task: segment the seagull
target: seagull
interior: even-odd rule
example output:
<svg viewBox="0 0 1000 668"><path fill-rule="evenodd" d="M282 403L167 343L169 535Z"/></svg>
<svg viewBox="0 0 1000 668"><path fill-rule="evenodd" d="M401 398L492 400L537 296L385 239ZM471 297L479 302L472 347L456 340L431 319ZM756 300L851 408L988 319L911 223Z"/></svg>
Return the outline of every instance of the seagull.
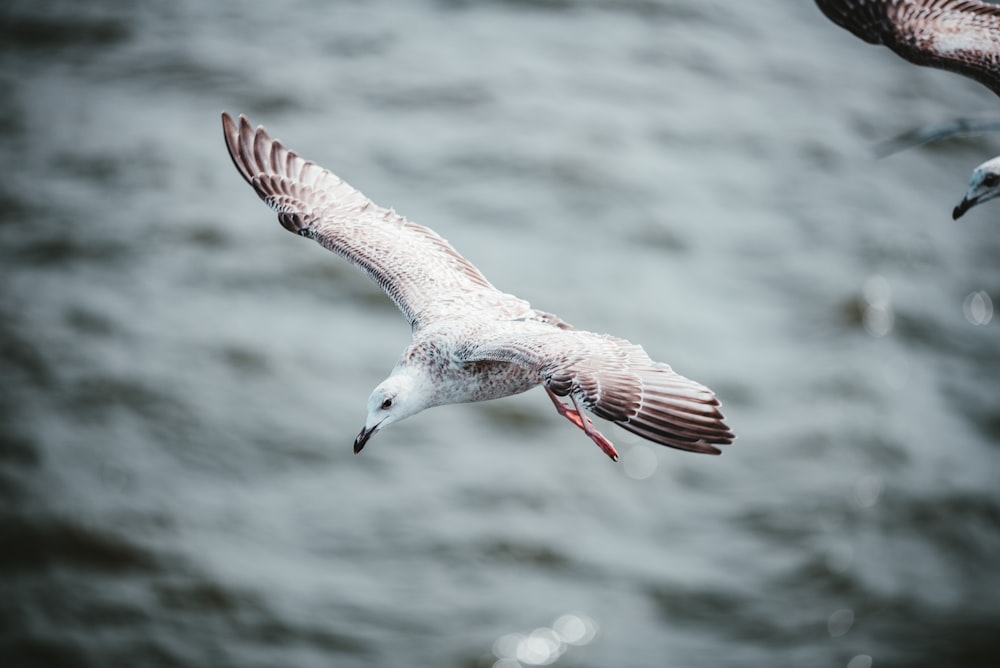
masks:
<svg viewBox="0 0 1000 668"><path fill-rule="evenodd" d="M954 137L965 137L994 132L1000 132L1000 119L990 118L958 117L946 121L924 125L904 132L896 136L878 143L872 151L876 157L883 158L906 149Z"/></svg>
<svg viewBox="0 0 1000 668"><path fill-rule="evenodd" d="M576 329L553 314L534 309L526 301L497 289L444 239L429 228L410 222L393 210L380 207L336 175L289 150L260 126L253 128L246 117L221 114L226 146L238 172L276 213L283 228L317 242L365 271L399 308L411 329L412 339L387 378L373 390L367 402L367 418L353 445L356 455L378 431L433 406L489 400L517 394L542 384L558 413L580 429L614 461L620 458L612 443L598 431L584 409L650 441L689 452L717 454L735 438L719 409L720 404L712 390L673 371L669 365L653 361L642 347L620 338Z"/></svg>
<svg viewBox="0 0 1000 668"><path fill-rule="evenodd" d="M1000 96L1000 6L974 0L816 0L816 4L829 19L871 44L883 44L903 58L915 64L951 71L972 78ZM957 219L974 206L1000 196L1000 156L980 164L972 173L966 195L953 211L953 219Z"/></svg>
<svg viewBox="0 0 1000 668"><path fill-rule="evenodd" d="M970 178L970 183L966 194L953 211L952 216L955 221L976 205L995 198L1000 197L1000 155L981 164L974 169Z"/></svg>

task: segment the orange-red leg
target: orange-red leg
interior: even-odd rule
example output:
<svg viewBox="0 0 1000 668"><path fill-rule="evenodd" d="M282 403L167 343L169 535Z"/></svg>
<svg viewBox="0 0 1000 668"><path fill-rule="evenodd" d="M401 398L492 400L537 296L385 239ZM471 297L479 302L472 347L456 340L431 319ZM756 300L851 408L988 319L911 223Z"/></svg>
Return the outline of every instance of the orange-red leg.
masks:
<svg viewBox="0 0 1000 668"><path fill-rule="evenodd" d="M612 443L595 428L592 421L582 412L573 394L568 395L575 408L569 408L546 386L546 391L556 408L558 413L569 420L582 430L614 461L619 461L619 456Z"/></svg>

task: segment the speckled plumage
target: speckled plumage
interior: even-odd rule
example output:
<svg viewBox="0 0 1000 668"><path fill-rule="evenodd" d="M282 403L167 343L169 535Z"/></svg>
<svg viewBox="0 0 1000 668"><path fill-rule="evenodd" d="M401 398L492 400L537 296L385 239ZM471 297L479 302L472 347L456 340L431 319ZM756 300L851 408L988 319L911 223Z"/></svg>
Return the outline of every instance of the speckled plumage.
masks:
<svg viewBox="0 0 1000 668"><path fill-rule="evenodd" d="M816 0L816 4L829 19L871 44L883 44L903 58L915 64L955 72L974 79L1000 96L1000 6L974 0ZM1000 172L996 171L996 158L978 166L971 176L968 190L962 201L954 208L952 216L957 219L975 205L1000 196Z"/></svg>
<svg viewBox="0 0 1000 668"><path fill-rule="evenodd" d="M227 148L238 171L277 214L284 228L314 240L365 270L398 306L411 327L413 339L388 378L371 393L367 423L355 443L357 452L379 428L432 406L494 399L519 393L542 384L562 414L587 433L611 458L618 459L613 447L580 412L581 407L651 441L688 451L719 454L718 445L731 443L734 437L718 409L719 402L709 389L672 371L669 366L652 361L641 347L613 337L575 329L554 315L533 309L526 301L496 289L438 234L377 205L331 172L303 159L241 116L238 122L225 113L222 117ZM568 397L574 408L564 405L556 397Z"/></svg>
<svg viewBox="0 0 1000 668"><path fill-rule="evenodd" d="M903 58L916 64L956 72L975 79L1000 96L1000 6L972 0L815 0L818 6L828 18L867 42L886 46Z"/></svg>

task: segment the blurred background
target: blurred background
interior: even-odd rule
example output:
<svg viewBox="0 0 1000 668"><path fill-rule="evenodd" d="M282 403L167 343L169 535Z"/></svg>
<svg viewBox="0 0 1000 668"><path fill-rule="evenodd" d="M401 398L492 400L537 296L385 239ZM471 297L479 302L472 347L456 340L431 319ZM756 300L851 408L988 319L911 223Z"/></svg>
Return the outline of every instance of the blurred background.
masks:
<svg viewBox="0 0 1000 668"><path fill-rule="evenodd" d="M981 205L956 224L949 219L975 165L1000 152L1000 135L945 141L876 161L872 145L913 127L958 116L1000 114L996 96L962 77L913 66L835 26L806 0L413 0L290 0L278 3L9 0L0 7L0 590L0 662L5 666L424 666L499 667L993 666L1000 646L1000 315L1000 204ZM401 316L372 282L336 256L285 231L234 170L225 151L219 116L239 112L374 198L444 235L497 285L582 328L626 337L718 393L739 440L717 459L655 447L608 423L603 428L624 456L616 465L554 411L541 389L493 403L435 408L378 435L359 457L351 454L370 390L385 377L410 337Z"/></svg>

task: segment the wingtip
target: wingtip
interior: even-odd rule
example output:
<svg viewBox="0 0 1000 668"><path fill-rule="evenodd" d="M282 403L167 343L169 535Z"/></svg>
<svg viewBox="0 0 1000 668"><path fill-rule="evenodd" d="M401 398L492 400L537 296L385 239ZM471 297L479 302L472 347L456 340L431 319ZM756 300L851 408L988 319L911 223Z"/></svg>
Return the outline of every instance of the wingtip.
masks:
<svg viewBox="0 0 1000 668"><path fill-rule="evenodd" d="M221 117L222 121L225 126L237 127L245 124L249 126L249 121L245 114L234 115L224 110L221 113Z"/></svg>
<svg viewBox="0 0 1000 668"><path fill-rule="evenodd" d="M252 155L248 149L254 145L254 133L245 115L240 114L237 122L228 112L223 111L221 115L224 137L229 153L234 165L245 180L252 184L253 175L251 171L252 161Z"/></svg>
<svg viewBox="0 0 1000 668"><path fill-rule="evenodd" d="M221 115L221 119L224 133L227 139L235 134L237 126L231 115L227 111L222 111Z"/></svg>
<svg viewBox="0 0 1000 668"><path fill-rule="evenodd" d="M732 441L718 440L714 440L711 442L703 440L695 444L691 447L690 451L699 454L718 456L722 454L723 450L716 446L723 445L727 445Z"/></svg>

